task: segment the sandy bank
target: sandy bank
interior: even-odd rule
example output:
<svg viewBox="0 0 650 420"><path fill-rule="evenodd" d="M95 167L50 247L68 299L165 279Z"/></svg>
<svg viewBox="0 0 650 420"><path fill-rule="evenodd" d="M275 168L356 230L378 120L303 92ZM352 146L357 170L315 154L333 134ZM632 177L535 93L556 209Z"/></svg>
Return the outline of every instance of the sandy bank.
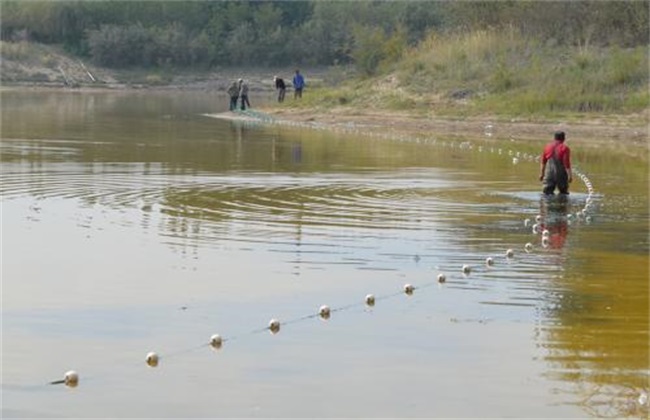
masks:
<svg viewBox="0 0 650 420"><path fill-rule="evenodd" d="M587 119L581 121L553 120L536 122L519 119L509 119L493 117L475 117L455 118L430 116L422 117L402 113L376 110L352 110L341 108L324 111L309 109L293 109L277 107L242 111L205 115L216 118L245 121L271 121L309 127L331 127L332 129L353 127L372 133L393 133L397 136L402 135L435 135L467 138L524 140L543 140L552 138L553 131L565 130L570 141L579 144L610 147L618 151L638 155L640 150L647 152L650 140L646 115L610 116Z"/></svg>

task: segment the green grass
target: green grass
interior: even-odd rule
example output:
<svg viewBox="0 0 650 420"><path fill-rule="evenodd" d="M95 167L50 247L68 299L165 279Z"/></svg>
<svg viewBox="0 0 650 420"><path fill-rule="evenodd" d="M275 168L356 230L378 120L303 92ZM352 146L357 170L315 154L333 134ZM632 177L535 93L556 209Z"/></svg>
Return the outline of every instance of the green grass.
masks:
<svg viewBox="0 0 650 420"><path fill-rule="evenodd" d="M19 61L24 63L39 64L49 68L56 68L58 63L56 59L46 48L41 45L25 41L13 42L0 41L0 55L3 59Z"/></svg>
<svg viewBox="0 0 650 420"><path fill-rule="evenodd" d="M404 55L399 62L394 63L390 72L373 78L349 82L332 89L312 91L310 100L296 106L322 106L345 105L355 107L367 106L385 109L422 111L425 107L438 114L470 115L475 114L497 114L523 116L551 116L576 113L632 113L650 108L648 53L644 46L632 49L612 48L578 48L566 46L549 46L538 41L521 37L514 31L491 31L487 30L461 34L441 35L434 34ZM388 85L384 82L391 75L398 80L396 84Z"/></svg>
<svg viewBox="0 0 650 420"><path fill-rule="evenodd" d="M3 58L15 60L24 60L26 61L32 59L35 54L34 50L29 43L25 41L17 42L10 42L0 41L0 54Z"/></svg>

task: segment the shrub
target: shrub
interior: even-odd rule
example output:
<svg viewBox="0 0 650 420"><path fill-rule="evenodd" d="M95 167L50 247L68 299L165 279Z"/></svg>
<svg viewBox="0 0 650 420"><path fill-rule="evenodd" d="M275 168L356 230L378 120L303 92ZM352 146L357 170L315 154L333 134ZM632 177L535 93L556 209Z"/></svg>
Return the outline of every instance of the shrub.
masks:
<svg viewBox="0 0 650 420"><path fill-rule="evenodd" d="M400 64L398 74L402 85L413 92L428 91L440 97L459 98L458 92L473 92L472 97L477 98L477 112L504 112L518 114L569 112L611 112L624 109L641 109L647 105L649 72L647 47L638 47L633 49L611 48L581 48L564 45L549 46L541 42L517 36L511 31L484 30L473 33L433 34L417 48L408 52Z"/></svg>
<svg viewBox="0 0 650 420"><path fill-rule="evenodd" d="M30 49L30 45L27 41L11 42L0 41L0 54L3 58L15 60L26 60L31 58L32 53Z"/></svg>

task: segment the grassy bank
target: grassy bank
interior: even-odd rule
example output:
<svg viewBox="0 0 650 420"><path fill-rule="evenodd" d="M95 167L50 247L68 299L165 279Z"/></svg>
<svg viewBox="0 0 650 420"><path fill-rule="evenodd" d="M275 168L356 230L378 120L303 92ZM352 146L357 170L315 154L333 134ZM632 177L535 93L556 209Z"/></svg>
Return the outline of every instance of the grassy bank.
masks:
<svg viewBox="0 0 650 420"><path fill-rule="evenodd" d="M591 114L626 114L643 112L650 106L648 59L647 48L639 47L633 49L574 47L544 44L518 36L513 32L477 31L459 35L432 35L415 49L405 53L398 63L383 63L380 67L383 71L371 78L353 80L338 86L317 88L300 103L293 103L289 106L323 108L333 107L370 108L389 110L407 110L422 115L426 114L465 116L490 114L546 118L560 115L587 116Z"/></svg>
<svg viewBox="0 0 650 420"><path fill-rule="evenodd" d="M426 120L475 120L479 133L481 121L556 123L570 122L603 126L632 129L620 135L647 143L648 110L650 102L647 48L577 48L533 41L502 31L476 31L460 35L432 35L416 48L406 51L397 62L380 62L374 76L365 78L348 66L335 66L328 69L302 69L308 81L303 100L292 100L290 91L286 102L267 110L288 119L316 119L333 123L351 123L364 118L373 124L400 124L414 127ZM229 83L239 77L247 78L253 92L273 91L273 74L278 74L290 81L293 68L186 69L179 71L172 68L128 69L112 70L85 63L58 47L22 42L0 42L2 85L124 89L132 87L151 89L181 88L224 92ZM591 138L598 135L593 130L584 136ZM448 128L444 122L442 129L452 131L459 127Z"/></svg>

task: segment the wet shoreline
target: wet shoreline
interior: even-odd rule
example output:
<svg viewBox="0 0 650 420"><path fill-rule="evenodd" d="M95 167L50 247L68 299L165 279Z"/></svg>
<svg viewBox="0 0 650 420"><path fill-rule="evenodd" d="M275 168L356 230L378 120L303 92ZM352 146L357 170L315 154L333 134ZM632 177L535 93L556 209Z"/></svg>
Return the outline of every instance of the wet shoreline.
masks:
<svg viewBox="0 0 650 420"><path fill-rule="evenodd" d="M425 136L430 133L443 134L452 137L482 138L486 140L501 139L538 141L550 139L555 130L566 130L569 141L586 146L606 147L612 151L646 159L650 147L648 123L650 117L647 112L634 114L616 114L572 115L552 117L520 117L501 115L463 116L437 115L434 108L427 114L417 114L406 111L394 111L375 108L356 109L342 106L325 109L296 107L289 98L284 104L264 105L260 108L252 107L256 114L243 116L239 113L224 113L207 115L223 119L259 121L259 115L265 115L264 121L270 119L295 125L336 128L349 126L364 127L367 131L392 132L396 135ZM175 92L205 92L226 97L225 89L232 78L224 75L209 81L153 86L117 84L98 86L67 87L62 85L24 84L1 85L0 91L67 92L75 94L104 92L114 94L167 94ZM265 81L263 77L244 75L250 82L252 92L262 95L275 95L271 85L272 80Z"/></svg>

